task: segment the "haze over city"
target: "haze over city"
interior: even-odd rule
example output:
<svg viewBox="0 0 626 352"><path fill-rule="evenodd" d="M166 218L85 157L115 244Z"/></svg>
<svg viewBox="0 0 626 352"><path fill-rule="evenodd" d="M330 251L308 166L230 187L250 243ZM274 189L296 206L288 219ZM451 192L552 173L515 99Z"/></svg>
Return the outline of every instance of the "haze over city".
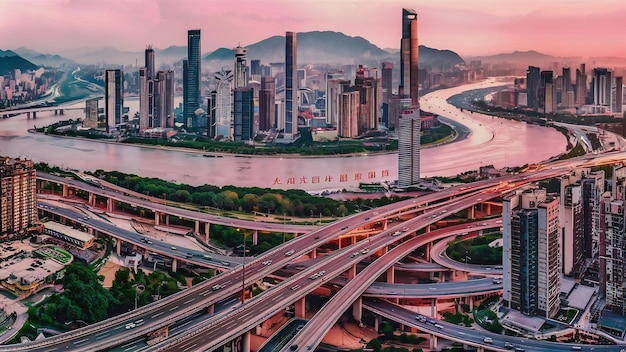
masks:
<svg viewBox="0 0 626 352"><path fill-rule="evenodd" d="M226 1L222 0L203 1L199 0L170 1L166 0L124 0L95 2L78 0L1 0L0 5L0 32L15 34L2 37L2 49L25 47L44 53L62 54L64 50L83 47L114 47L121 50L136 50L150 43L159 49L173 45L185 45L185 32L191 28L199 28L203 30L202 51L209 52L221 47L232 48L238 44L249 45L274 35L284 35L285 31L302 32L320 30L340 31L348 35L363 37L382 48L399 48L399 27L397 23L397 7L414 7L419 12L420 44L436 48L453 50L463 56L488 55L519 50L534 50L557 56L626 56L626 47L621 36L615 34L624 28L623 20L626 16L626 5L620 0L560 0L546 1L534 0L519 2L488 0L467 1L459 0L409 2L398 0L324 0L320 1L300 0L271 0L260 2L253 0Z"/></svg>

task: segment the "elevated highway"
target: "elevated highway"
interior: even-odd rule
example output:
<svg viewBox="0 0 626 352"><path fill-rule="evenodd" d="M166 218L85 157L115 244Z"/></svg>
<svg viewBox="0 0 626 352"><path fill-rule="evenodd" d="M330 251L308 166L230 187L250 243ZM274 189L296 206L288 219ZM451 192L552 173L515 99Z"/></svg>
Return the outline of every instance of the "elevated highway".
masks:
<svg viewBox="0 0 626 352"><path fill-rule="evenodd" d="M437 201L457 197L468 192L482 191L481 197L470 196L462 202L457 199L440 204L440 208L417 216L410 225L412 230L396 237L387 235L395 231L403 230L401 225L357 243L346 250L339 251L328 260L295 276L252 299L227 314L221 313L213 315L201 324L189 327L174 339L157 345L150 350L181 350L182 344L191 349L205 345L218 346L234 336L234 326L244 326L249 328L257 324L273 312L272 307L293 303L325 282L325 278L337 276L351 268L361 258L349 258L352 251L364 249L369 246L376 250L409 235L419 226L426 226L443 218L451 213L497 197L502 193L526 183L562 174L575 167L620 161L626 157L625 153L608 153L599 157L587 160L583 158L556 165L550 165L531 174L514 175L495 180L488 180L397 203L360 213L317 229L284 244L274 249L244 265L182 292L137 310L97 324L41 341L10 346L0 346L0 351L19 350L37 351L70 349L78 351L99 350L119 345L139 336L144 336L150 332L161 329L191 313L204 309L211 310L214 303L240 291L239 287L249 285L288 263L295 258L309 253L319 245L366 224L394 217L401 213L422 213L420 207ZM113 329L135 319L150 319L150 323L137 328L123 331L118 329L110 336L95 338L94 334ZM326 276L309 279L312 273L325 271ZM211 287L224 284L214 292ZM219 333L228 330L228 337ZM272 259L270 266L262 263ZM291 289L295 284L300 285L297 289ZM198 340L200 333L206 338ZM335 323L329 320L325 324ZM490 186L493 191L486 191Z"/></svg>

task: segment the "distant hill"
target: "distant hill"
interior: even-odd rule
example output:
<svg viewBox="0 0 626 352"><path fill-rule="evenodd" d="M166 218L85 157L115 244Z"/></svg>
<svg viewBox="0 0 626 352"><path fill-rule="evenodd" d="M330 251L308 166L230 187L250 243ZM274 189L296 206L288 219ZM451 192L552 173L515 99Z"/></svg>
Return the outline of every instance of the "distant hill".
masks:
<svg viewBox="0 0 626 352"><path fill-rule="evenodd" d="M161 60L167 62L180 61L187 57L187 46L171 46L164 49L155 49L155 55L157 60Z"/></svg>
<svg viewBox="0 0 626 352"><path fill-rule="evenodd" d="M519 66L527 66L532 65L541 67L545 67L546 63L551 63L556 61L563 63L581 61L581 57L559 57L541 53L533 50L527 51L515 51L511 53L504 53L493 55L484 56L466 57L466 61L479 60L485 63L490 63L490 64L507 62L508 63L515 64Z"/></svg>
<svg viewBox="0 0 626 352"><path fill-rule="evenodd" d="M39 68L38 66L16 54L16 53L10 50L0 50L0 74L3 74L7 72L10 72L16 69L23 71L35 70Z"/></svg>
<svg viewBox="0 0 626 352"><path fill-rule="evenodd" d="M14 52L26 59L37 65L47 67L60 67L64 65L74 65L77 63L75 61L65 58L59 55L46 54L40 53L30 49L23 47L21 47L14 50Z"/></svg>
<svg viewBox="0 0 626 352"><path fill-rule="evenodd" d="M382 49L361 37L351 37L339 32L325 31L315 31L311 32L297 33L297 42L298 48L297 59L299 63L332 63L355 64L364 63L364 59L378 61L385 60L396 61L399 49ZM274 36L247 46L247 57L253 59L260 59L264 62L283 62L285 54L285 36ZM464 63L463 59L456 53L448 50L439 50L419 45L419 53L420 65L430 66L435 65L451 65ZM234 57L234 49L221 48L202 57L204 61L232 61Z"/></svg>

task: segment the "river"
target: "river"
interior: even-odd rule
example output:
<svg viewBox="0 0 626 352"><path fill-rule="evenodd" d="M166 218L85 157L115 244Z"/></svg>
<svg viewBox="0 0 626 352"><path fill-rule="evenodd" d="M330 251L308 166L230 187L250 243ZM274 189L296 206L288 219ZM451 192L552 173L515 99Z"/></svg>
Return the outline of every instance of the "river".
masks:
<svg viewBox="0 0 626 352"><path fill-rule="evenodd" d="M218 186L231 185L245 187L261 187L291 189L303 189L310 192L341 189L355 189L360 182L371 182L397 179L397 153L352 156L348 157L273 157L228 155L214 158L205 157L199 152L174 151L144 147L49 136L26 132L30 127L47 125L62 119L82 117L83 113L79 110L66 111L66 116L55 116L51 113L37 113L37 119L27 119L24 115L0 120L0 155L13 157L24 156L39 162L81 170L113 170L193 185L211 184ZM449 144L421 150L421 177L450 176L490 164L500 167L539 162L564 152L566 148L566 138L556 130L524 123L463 112L446 103L446 98L464 91L500 84L493 81L473 84L432 92L421 99L422 109L434 112L463 125L471 131L466 138ZM130 116L138 107L138 99L127 99L125 105L130 107ZM175 105L181 100L176 98Z"/></svg>

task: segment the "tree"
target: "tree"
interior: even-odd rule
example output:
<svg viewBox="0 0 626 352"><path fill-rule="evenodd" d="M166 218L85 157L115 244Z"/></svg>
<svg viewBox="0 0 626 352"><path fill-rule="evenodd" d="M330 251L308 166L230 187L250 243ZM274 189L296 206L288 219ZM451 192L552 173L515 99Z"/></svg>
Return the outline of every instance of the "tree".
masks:
<svg viewBox="0 0 626 352"><path fill-rule="evenodd" d="M392 326L387 321L382 327L382 332L386 339L391 339L393 336L394 330Z"/></svg>
<svg viewBox="0 0 626 352"><path fill-rule="evenodd" d="M378 352L381 350L382 346L382 344L378 338L374 338L374 339L367 343L367 347L373 349L374 352Z"/></svg>
<svg viewBox="0 0 626 352"><path fill-rule="evenodd" d="M78 263L74 263L66 267L65 276L60 280L64 287L64 299L58 307L57 312L61 312L65 311L67 320L73 320L81 319L89 323L97 322L106 318L108 311L112 304L118 303L118 300L107 290L102 287L101 282L104 276L98 276L86 265Z"/></svg>

